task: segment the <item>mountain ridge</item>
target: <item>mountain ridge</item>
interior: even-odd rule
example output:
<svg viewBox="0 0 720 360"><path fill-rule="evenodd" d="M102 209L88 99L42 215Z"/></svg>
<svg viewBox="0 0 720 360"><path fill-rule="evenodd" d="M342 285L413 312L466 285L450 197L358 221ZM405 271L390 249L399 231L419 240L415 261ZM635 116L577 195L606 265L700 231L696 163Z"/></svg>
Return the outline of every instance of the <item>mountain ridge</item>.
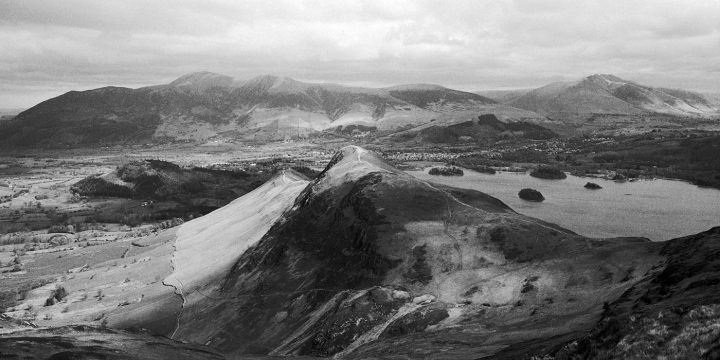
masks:
<svg viewBox="0 0 720 360"><path fill-rule="evenodd" d="M542 318L558 311L542 299L551 297L564 304L564 297L579 297L571 307L594 309L583 322L595 317L605 297L619 296L630 283L620 281L634 257L630 254L648 253L631 271L633 278L657 262L657 246L645 240L591 241L558 226L520 215L495 198L475 191L451 188L422 181L393 168L370 151L350 145L336 154L322 173L299 193L293 205L263 237L241 255L227 276L185 296L186 305L179 320L173 339L207 344L228 354L261 354L358 358L378 356L377 346L387 351L400 339L404 344L392 350L416 356L448 351L418 343L432 327L432 339L463 336L461 343L445 355L455 358L475 358L480 354L492 355L498 348L482 341L496 341L472 330L481 322L512 316L524 317L533 310ZM583 293L594 285L605 289L589 298ZM466 330L481 338L471 339L457 333ZM555 283L569 282L568 287L553 290ZM606 274L596 274L601 263ZM583 273L584 281L570 279ZM589 329L593 321L578 328Z"/></svg>
<svg viewBox="0 0 720 360"><path fill-rule="evenodd" d="M205 141L221 134L234 134L234 138L262 140L282 139L288 136L302 136L340 126L357 125L386 130L429 121L434 118L445 116L464 116L459 113L491 107L507 108L488 98L471 93L428 84L399 86L382 88L366 88L324 83L309 83L272 75L262 75L246 80L237 80L229 76L208 72L196 72L181 76L167 84L148 86L135 89L109 86L85 91L72 91L45 101L17 115L14 119L3 122L0 137L4 144L12 146L76 146L101 143L150 141L158 139Z"/></svg>

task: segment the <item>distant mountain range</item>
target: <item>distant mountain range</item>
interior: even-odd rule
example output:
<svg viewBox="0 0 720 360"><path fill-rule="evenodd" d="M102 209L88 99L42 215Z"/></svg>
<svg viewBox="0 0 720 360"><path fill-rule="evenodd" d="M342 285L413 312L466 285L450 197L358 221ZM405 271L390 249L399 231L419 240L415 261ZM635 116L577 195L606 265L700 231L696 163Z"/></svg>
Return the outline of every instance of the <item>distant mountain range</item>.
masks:
<svg viewBox="0 0 720 360"><path fill-rule="evenodd" d="M609 75L593 75L576 82L554 83L534 90L493 91L480 94L455 90L432 84L405 85L383 88L366 88L329 84L306 83L285 77L265 75L242 81L223 75L207 72L199 72L182 76L168 84L140 88L106 87L85 91L73 91L43 102L0 123L0 144L8 146L79 146L126 142L134 143L161 140L205 141L214 139L279 140L289 137L300 137L325 130L350 127L391 132L429 126L448 126L473 120L482 114L493 114L504 123L525 122L541 124L553 119L562 121L582 119L588 115L599 114L637 115L659 113L687 116L705 116L718 114L718 109L702 95L688 91L647 87Z"/></svg>
<svg viewBox="0 0 720 360"><path fill-rule="evenodd" d="M408 125L415 125L438 118L482 110L507 108L495 101L477 94L449 89L438 85L406 85L377 89L344 86L333 84L314 84L297 81L289 78L264 75L245 81L239 81L227 76L206 72L187 74L168 84L134 89L118 87L106 87L82 92L72 91L41 103L21 113L5 124L0 135L0 141L16 145L76 145L122 141L143 141L162 138L203 141L218 136L247 139L281 139L288 136L302 136L313 132L350 125L360 125L382 130L393 129ZM532 117L537 115L513 108L510 112Z"/></svg>
<svg viewBox="0 0 720 360"><path fill-rule="evenodd" d="M493 91L479 93L511 106L532 111L542 115L558 119L577 118L581 119L585 116L597 114L634 115L658 113L682 116L709 116L718 114L718 108L704 96L698 93L683 90L649 87L608 74L595 74L574 82L557 82L533 90Z"/></svg>

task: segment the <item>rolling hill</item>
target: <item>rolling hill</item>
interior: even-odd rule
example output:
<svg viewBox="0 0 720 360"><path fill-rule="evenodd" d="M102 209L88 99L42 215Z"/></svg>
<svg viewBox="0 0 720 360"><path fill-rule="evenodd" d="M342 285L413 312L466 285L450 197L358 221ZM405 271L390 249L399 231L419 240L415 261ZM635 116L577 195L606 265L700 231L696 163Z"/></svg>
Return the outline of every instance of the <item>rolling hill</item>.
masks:
<svg viewBox="0 0 720 360"><path fill-rule="evenodd" d="M582 117L595 114L634 115L654 113L697 117L717 115L719 110L714 106L701 94L683 90L649 87L606 74L595 74L574 82L560 82L551 84L526 92L520 96L516 93L506 97L508 105L536 112L554 118L562 119L576 117Z"/></svg>
<svg viewBox="0 0 720 360"><path fill-rule="evenodd" d="M541 125L546 122L511 121L501 122L495 114L482 114L474 118L468 114L466 119L456 120L458 119L433 121L407 130L399 131L389 135L385 139L395 142L404 142L408 144L455 144L488 143L499 139L518 138L537 140L544 140L559 137L557 133Z"/></svg>
<svg viewBox="0 0 720 360"><path fill-rule="evenodd" d="M13 119L2 123L0 131L0 143L10 146L76 146L122 142L139 143L156 140L180 140L203 141L213 138L272 140L302 136L327 129L357 125L373 129L386 130L428 122L432 119L470 113L483 109L494 109L510 118L519 113L526 117L540 117L522 110L509 108L480 95L449 89L436 85L408 85L376 89L327 84L305 83L288 78L265 75L243 81L219 74L201 72L185 75L167 84L134 89L118 87L107 87L85 91L72 91L41 103L19 114Z"/></svg>

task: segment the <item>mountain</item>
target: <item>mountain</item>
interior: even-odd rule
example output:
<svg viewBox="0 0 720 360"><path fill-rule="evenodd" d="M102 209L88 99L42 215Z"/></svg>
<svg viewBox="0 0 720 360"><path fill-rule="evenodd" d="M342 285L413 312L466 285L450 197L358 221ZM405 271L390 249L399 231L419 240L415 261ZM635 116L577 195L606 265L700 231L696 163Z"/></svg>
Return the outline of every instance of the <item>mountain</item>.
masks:
<svg viewBox="0 0 720 360"><path fill-rule="evenodd" d="M226 276L193 292L184 292L185 306L173 338L208 345L230 354L263 353L282 356L301 355L367 358L395 356L463 359L490 355L513 343L533 340L556 343L572 338L577 332L591 329L605 301L612 301L661 260L657 245L640 239L590 240L554 225L517 214L499 200L478 192L451 188L423 182L393 168L367 150L349 146L334 157L322 174L305 188L279 222L241 256Z"/></svg>
<svg viewBox="0 0 720 360"><path fill-rule="evenodd" d="M657 243L640 238L589 239L555 225L519 214L497 199L477 191L454 188L422 181L398 170L367 150L350 145L337 153L319 176L311 181L291 171L281 172L256 190L207 215L126 245L120 241L114 251L102 247L102 256L88 257L92 262L75 261L80 268L61 271L69 275L31 290L0 318L0 322L17 327L31 315L39 329L4 334L0 345L9 344L12 352L26 355L29 350L19 342L53 346L60 352L107 351L135 354L136 348L204 353L207 357L304 356L362 359L370 358L509 359L591 353L602 359L603 351L628 351L627 338L682 358L709 355L720 322L718 297L719 228L694 236ZM181 342L153 341L141 332L131 341L132 333L94 328L100 325L117 329L145 329ZM61 286L67 298L60 304L47 301ZM101 339L93 349L86 346L88 340Z"/></svg>
<svg viewBox="0 0 720 360"><path fill-rule="evenodd" d="M649 87L606 74L595 74L574 82L559 82L535 89L508 101L508 105L536 112L554 118L564 118L600 114L633 115L657 113L685 116L709 116L718 114L718 109L700 94L682 90Z"/></svg>
<svg viewBox="0 0 720 360"><path fill-rule="evenodd" d="M201 72L185 75L167 84L134 89L118 87L108 87L80 92L72 91L41 103L19 114L14 119L1 123L0 140L3 144L17 146L72 146L120 142L143 142L160 139L204 141L216 137L268 140L302 136L327 129L355 125L384 130L426 122L436 118L496 106L501 110L508 108L480 95L449 89L436 85L408 85L378 89L363 88L338 85L305 83L288 78L265 75L243 81L219 74Z"/></svg>
<svg viewBox="0 0 720 360"><path fill-rule="evenodd" d="M708 100L711 105L717 108L720 108L720 93L703 93L702 95Z"/></svg>

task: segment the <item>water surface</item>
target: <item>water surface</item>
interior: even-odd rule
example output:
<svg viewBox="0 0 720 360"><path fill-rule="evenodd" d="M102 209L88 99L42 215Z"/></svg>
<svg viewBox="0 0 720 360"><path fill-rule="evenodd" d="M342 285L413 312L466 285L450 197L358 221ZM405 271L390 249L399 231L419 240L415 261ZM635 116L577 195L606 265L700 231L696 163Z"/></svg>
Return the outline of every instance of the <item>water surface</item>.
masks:
<svg viewBox="0 0 720 360"><path fill-rule="evenodd" d="M549 180L534 178L525 173L500 172L493 175L485 174L465 169L463 177L443 176L433 176L426 173L429 169L407 172L420 179L461 188L478 190L498 198L520 213L554 223L586 236L601 238L605 237L638 236L658 241L697 233L720 225L720 190L698 187L683 181L663 180L643 180L620 183L604 179L584 178L569 175L565 180ZM518 199L517 193L523 188L532 188L541 192L547 200L539 204ZM598 183L604 189L590 190L583 188L586 182Z"/></svg>

